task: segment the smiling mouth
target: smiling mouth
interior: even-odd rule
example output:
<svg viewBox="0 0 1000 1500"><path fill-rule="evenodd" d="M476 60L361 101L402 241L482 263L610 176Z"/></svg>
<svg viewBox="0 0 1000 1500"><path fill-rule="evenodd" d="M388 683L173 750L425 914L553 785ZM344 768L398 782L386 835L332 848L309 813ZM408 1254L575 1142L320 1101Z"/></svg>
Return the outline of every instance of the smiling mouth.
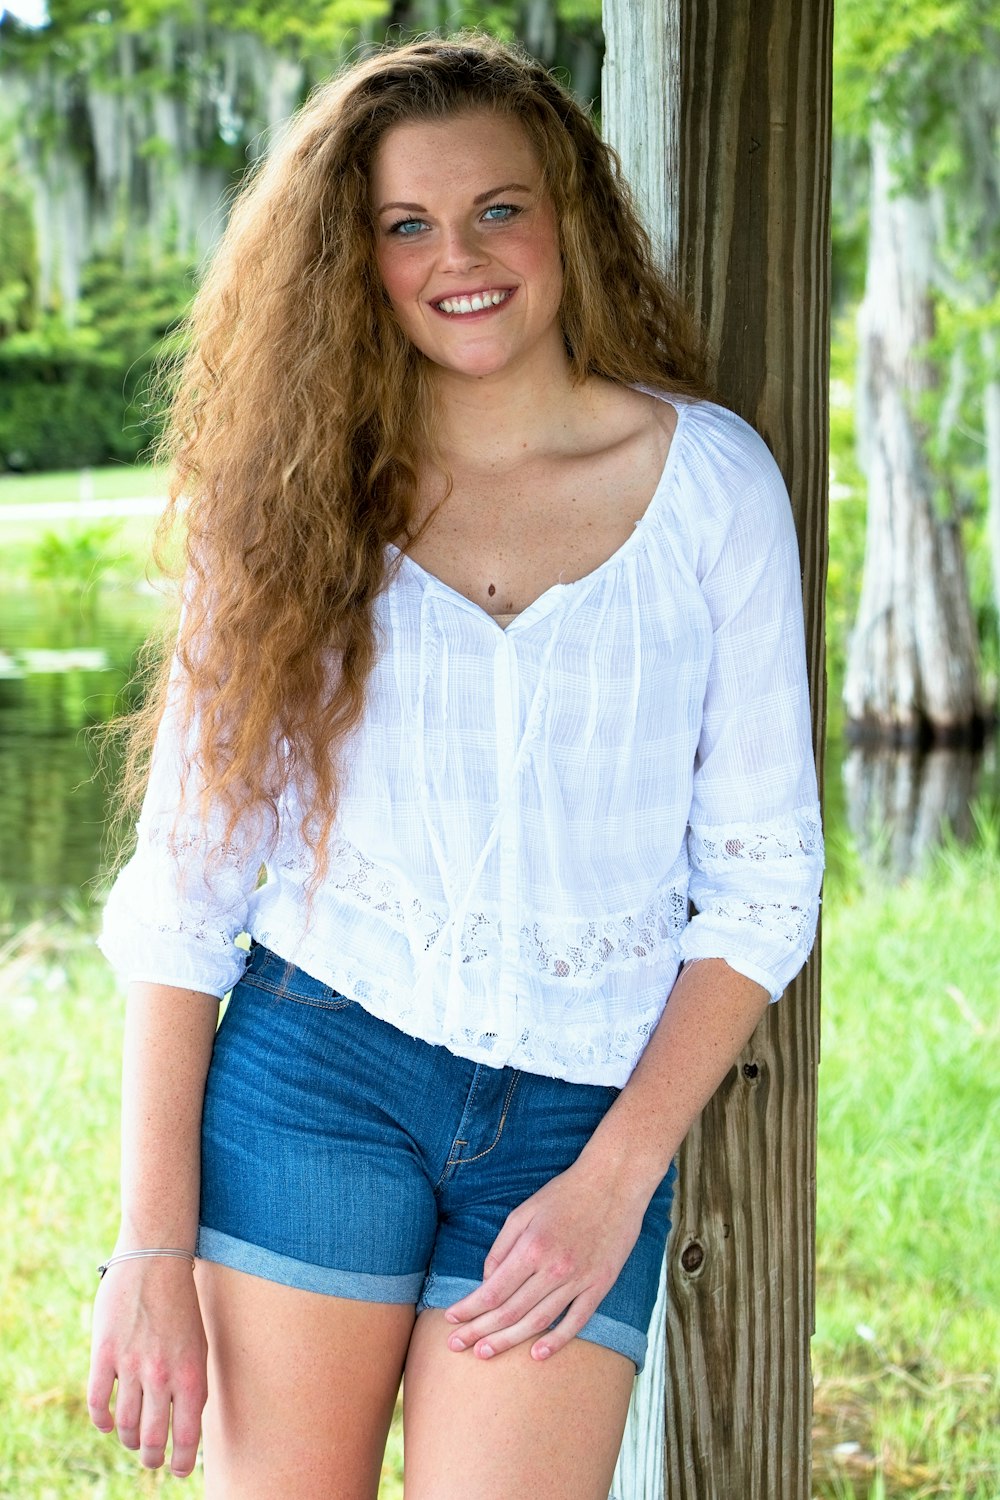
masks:
<svg viewBox="0 0 1000 1500"><path fill-rule="evenodd" d="M489 309L501 305L513 295L513 289L489 289L471 294L444 298L431 304L438 310L452 317L461 316Z"/></svg>

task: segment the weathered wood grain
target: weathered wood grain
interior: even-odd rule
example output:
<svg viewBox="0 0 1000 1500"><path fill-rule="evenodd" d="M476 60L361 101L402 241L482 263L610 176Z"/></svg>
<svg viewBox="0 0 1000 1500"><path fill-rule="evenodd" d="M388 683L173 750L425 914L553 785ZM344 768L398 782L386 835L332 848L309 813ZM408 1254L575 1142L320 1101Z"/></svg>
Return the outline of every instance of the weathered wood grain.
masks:
<svg viewBox="0 0 1000 1500"><path fill-rule="evenodd" d="M718 357L719 397L753 423L769 443L789 486L800 543L815 739L821 751L826 704L823 633L828 456L829 208L832 0L606 0L607 79L603 124L654 224L666 261L703 319ZM781 1003L771 1011L685 1145L669 1256L669 1297L665 1394L649 1378L630 1424L613 1494L618 1500L809 1500L811 1400L809 1342L813 1321L816 1079L819 1055L819 952ZM665 1485L641 1467L656 1456L647 1428L665 1410ZM664 150L669 176L651 156L674 129Z"/></svg>

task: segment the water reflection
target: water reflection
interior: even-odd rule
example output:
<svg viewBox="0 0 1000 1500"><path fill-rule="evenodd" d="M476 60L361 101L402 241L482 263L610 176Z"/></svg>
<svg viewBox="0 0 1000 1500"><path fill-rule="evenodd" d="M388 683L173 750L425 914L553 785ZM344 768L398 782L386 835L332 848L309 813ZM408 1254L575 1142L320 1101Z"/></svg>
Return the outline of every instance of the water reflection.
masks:
<svg viewBox="0 0 1000 1500"><path fill-rule="evenodd" d="M21 922L93 899L108 808L108 783L97 772L98 747L93 732L120 708L122 691L133 675L136 652L157 618L157 602L124 597L116 608L102 612L97 641L80 638L89 632L73 630L76 640L68 644L54 622L44 594L7 595L0 624L0 923ZM112 781L116 770L113 755L107 756Z"/></svg>
<svg viewBox="0 0 1000 1500"><path fill-rule="evenodd" d="M884 748L865 745L848 749L842 767L848 827L862 862L898 880L922 870L930 853L940 845L947 831L961 843L972 841L976 832L972 808L979 795L995 791L995 764L991 755L962 749L935 749L923 752L912 749Z"/></svg>

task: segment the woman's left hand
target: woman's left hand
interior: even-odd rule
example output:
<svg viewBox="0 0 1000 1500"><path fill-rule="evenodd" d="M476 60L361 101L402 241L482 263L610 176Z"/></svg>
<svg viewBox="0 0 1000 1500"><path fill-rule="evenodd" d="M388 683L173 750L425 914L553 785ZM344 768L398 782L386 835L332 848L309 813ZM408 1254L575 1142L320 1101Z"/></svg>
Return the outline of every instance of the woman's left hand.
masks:
<svg viewBox="0 0 1000 1500"><path fill-rule="evenodd" d="M488 1358L532 1338L531 1357L542 1361L561 1349L581 1330L614 1283L637 1240L649 1197L633 1184L592 1172L583 1158L538 1191L510 1214L485 1260L482 1286L446 1311L446 1320L459 1325L448 1340L449 1347L458 1352L472 1347L480 1357Z"/></svg>

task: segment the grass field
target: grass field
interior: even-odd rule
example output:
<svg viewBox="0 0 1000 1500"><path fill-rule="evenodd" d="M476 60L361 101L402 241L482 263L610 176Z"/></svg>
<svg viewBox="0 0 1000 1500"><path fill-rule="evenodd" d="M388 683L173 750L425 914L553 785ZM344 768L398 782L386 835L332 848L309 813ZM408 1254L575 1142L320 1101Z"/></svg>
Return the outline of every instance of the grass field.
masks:
<svg viewBox="0 0 1000 1500"><path fill-rule="evenodd" d="M147 561L156 521L156 515L51 517L48 506L85 499L89 502L166 498L166 477L164 471L147 467L122 465L86 471L50 472L26 475L0 475L0 582L6 591L24 591L39 574L45 576L44 550L47 538L59 537L63 570L78 585L86 587L93 581L87 572L130 587L146 573L157 574ZM11 516L9 512L15 506L33 506L37 514Z"/></svg>
<svg viewBox="0 0 1000 1500"><path fill-rule="evenodd" d="M825 909L824 985L825 1023L821 1083L814 1494L834 1500L905 1496L995 1500L1000 1496L1000 1267L997 1201L1000 954L994 918L1000 906L1000 852L995 831L986 828L982 850L942 856L921 882L880 892L851 881L829 893ZM0 1141L0 1190L6 1207L0 1237L0 1410L0 1494L24 1500L123 1500L176 1482L140 1471L133 1458L89 1429L83 1399L94 1267L115 1234L119 999L82 923L12 935L2 955L0 1054L6 1116ZM400 1497L400 1443L395 1432L384 1472L383 1500ZM194 1500L201 1494L197 1475L185 1491Z"/></svg>
<svg viewBox="0 0 1000 1500"><path fill-rule="evenodd" d="M122 464L88 470L48 471L23 475L0 474L0 511L5 504L22 504L77 500L83 498L100 500L142 497L157 497L165 493L165 471L147 466Z"/></svg>

